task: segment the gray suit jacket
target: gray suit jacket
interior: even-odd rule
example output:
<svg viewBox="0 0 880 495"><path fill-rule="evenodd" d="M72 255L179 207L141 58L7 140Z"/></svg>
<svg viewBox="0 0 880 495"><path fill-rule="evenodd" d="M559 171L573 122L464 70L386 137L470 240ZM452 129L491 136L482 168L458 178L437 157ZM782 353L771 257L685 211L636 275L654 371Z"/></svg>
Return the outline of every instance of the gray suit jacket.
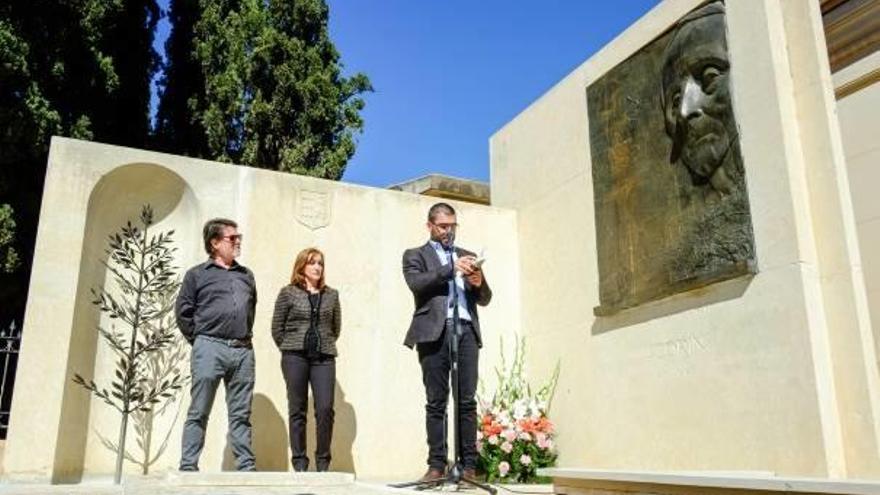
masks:
<svg viewBox="0 0 880 495"><path fill-rule="evenodd" d="M307 291L297 286L287 285L281 289L276 300L272 323L272 333L273 339L280 350L303 350L305 334L310 325L310 315L311 307ZM341 307L337 290L325 286L319 310L318 330L320 337L320 353L337 356L336 342L341 330Z"/></svg>
<svg viewBox="0 0 880 495"><path fill-rule="evenodd" d="M449 292L449 282L454 273L452 264L443 265L431 245L427 243L420 247L409 249L404 252L402 260L404 278L414 297L415 309L410 326L404 341L405 346L412 347L418 343L437 341L444 329L447 311L447 299ZM485 306L491 301L492 293L484 275L483 283L478 289L465 282L465 292L468 310L471 316L478 344L482 346L481 335L477 305ZM457 256L474 255L469 251L455 247Z"/></svg>

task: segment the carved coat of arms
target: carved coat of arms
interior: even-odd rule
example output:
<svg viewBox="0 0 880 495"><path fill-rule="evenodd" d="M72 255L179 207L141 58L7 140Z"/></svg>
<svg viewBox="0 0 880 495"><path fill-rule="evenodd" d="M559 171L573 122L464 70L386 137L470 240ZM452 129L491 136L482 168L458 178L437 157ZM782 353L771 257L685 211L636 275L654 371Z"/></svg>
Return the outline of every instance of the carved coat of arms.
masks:
<svg viewBox="0 0 880 495"><path fill-rule="evenodd" d="M300 223L312 230L314 230L325 227L330 224L331 216L331 211L332 193L300 189L297 196L296 215L296 220Z"/></svg>

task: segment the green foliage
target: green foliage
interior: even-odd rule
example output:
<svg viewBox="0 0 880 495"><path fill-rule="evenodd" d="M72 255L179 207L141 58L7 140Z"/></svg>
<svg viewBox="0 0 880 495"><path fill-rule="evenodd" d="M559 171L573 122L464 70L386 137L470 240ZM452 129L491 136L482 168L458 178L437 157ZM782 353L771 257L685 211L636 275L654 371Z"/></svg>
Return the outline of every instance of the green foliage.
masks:
<svg viewBox="0 0 880 495"><path fill-rule="evenodd" d="M204 101L204 90L205 84L201 68L194 55L194 29L201 12L198 0L171 0L168 15L172 27L165 45L165 53L167 61L160 84L162 88L156 117L155 146L162 151L196 157L210 157L204 130L196 120L194 111L200 101Z"/></svg>
<svg viewBox="0 0 880 495"><path fill-rule="evenodd" d="M146 141L148 126L149 79L156 64L156 55L151 46L154 26L159 14L155 0L5 0L0 3L0 204L9 204L15 213L16 232L15 249L22 257L23 268L4 282L4 289L0 289L0 319L22 317L26 295L51 135L57 135L127 145L143 145Z"/></svg>
<svg viewBox="0 0 880 495"><path fill-rule="evenodd" d="M12 210L10 205L0 205L0 272L11 272L17 267L19 262L18 255L12 244L15 228L15 222L12 216Z"/></svg>
<svg viewBox="0 0 880 495"><path fill-rule="evenodd" d="M159 56L152 47L155 29L161 14L156 0L104 0L100 2L88 2L95 13L87 16L95 19L88 23L91 27L87 32L100 51L95 54L110 90L107 101L93 103L91 107L92 128L101 141L122 145L144 148L148 145L151 131L149 118L151 81L159 66Z"/></svg>
<svg viewBox="0 0 880 495"><path fill-rule="evenodd" d="M180 353L180 343L173 316L174 298L181 284L171 263L174 250L171 246L173 231L150 235L149 228L153 222L153 210L147 205L143 208L140 218L141 226L134 226L129 222L118 232L109 237L108 261L104 264L113 277L116 291L112 292L106 288L93 289L94 305L128 331L118 330L114 324L109 328L99 327L98 332L116 356L115 373L109 387L99 385L93 380L87 380L77 373L73 381L122 414L122 421L117 448L116 483L120 482L124 454L127 422L130 414L151 413L163 404L172 400L185 381L179 366L182 361L172 358Z"/></svg>
<svg viewBox="0 0 880 495"><path fill-rule="evenodd" d="M161 141L174 144L177 130L190 136L197 127L205 137L205 150L200 150L201 143L183 147L187 153L212 159L339 180L355 148L354 133L362 130L363 122L359 114L365 103L359 95L372 89L366 75L357 74L349 78L342 77L339 56L328 34L328 9L324 0L302 0L295 2L272 0L200 0L201 11L197 20L185 2L175 2L172 8L181 9L181 20L192 23L195 35L190 54L183 39L172 36L175 44L160 110ZM193 65L201 68L202 88L195 88L180 76L193 73ZM183 121L183 95L190 120ZM174 29L188 29L187 23Z"/></svg>
<svg viewBox="0 0 880 495"><path fill-rule="evenodd" d="M171 0L169 15L174 26L166 46L168 57L155 133L149 127L150 82L160 63L151 43L161 14L156 0L7 0L0 2L0 204L10 205L15 216L14 252L21 256L20 269L6 276L0 285L0 320L21 319L25 306L50 140L55 135L137 147L154 147L168 152L336 179L340 178L355 149L355 134L362 129L363 93L372 89L365 75L342 77L339 56L327 32L328 10L325 0Z"/></svg>
<svg viewBox="0 0 880 495"><path fill-rule="evenodd" d="M15 152L2 161L20 165L23 158L44 160L50 136L61 135L82 138L96 138L119 144L144 143L148 130L149 81L156 67L157 55L151 47L153 32L159 13L155 0L124 1L120 0L85 0L78 2L55 0L11 0L0 6L0 129L3 149Z"/></svg>

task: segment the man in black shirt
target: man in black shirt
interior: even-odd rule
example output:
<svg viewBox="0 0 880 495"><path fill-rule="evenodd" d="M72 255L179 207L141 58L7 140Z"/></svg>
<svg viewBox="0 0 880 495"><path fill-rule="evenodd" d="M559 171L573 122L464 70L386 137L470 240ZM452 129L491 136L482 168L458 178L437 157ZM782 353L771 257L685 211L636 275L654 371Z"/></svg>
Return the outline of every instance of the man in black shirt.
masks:
<svg viewBox="0 0 880 495"><path fill-rule="evenodd" d="M234 260L240 253L242 235L238 233L236 223L231 220L219 218L207 221L203 230L204 248L211 258L187 271L176 302L176 316L178 325L183 335L192 346L191 361L191 402L183 430L180 471L198 471L198 460L203 447L206 427L218 385L222 379L225 386L229 426L228 437L239 471L255 471L255 458L252 450L250 416L255 374L255 362L251 339L257 297L254 277L251 271Z"/></svg>

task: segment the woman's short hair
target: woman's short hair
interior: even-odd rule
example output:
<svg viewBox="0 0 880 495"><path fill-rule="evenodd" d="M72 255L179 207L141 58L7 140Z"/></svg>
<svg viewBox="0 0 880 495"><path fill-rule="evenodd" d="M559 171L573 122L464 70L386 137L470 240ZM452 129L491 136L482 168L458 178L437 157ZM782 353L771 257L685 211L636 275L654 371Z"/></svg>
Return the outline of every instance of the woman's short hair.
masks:
<svg viewBox="0 0 880 495"><path fill-rule="evenodd" d="M211 240L219 238L223 235L224 228L228 226L229 227L238 228L237 223L232 220L224 218L214 218L207 221L203 228L203 238L205 251L209 255L213 255L213 248L211 244Z"/></svg>
<svg viewBox="0 0 880 495"><path fill-rule="evenodd" d="M318 248L310 247L299 252L294 262L290 284L306 289L306 284L304 272L305 267L318 255L321 259L321 264L324 265L325 256ZM323 290L325 286L324 270L322 274L317 285L317 289Z"/></svg>

